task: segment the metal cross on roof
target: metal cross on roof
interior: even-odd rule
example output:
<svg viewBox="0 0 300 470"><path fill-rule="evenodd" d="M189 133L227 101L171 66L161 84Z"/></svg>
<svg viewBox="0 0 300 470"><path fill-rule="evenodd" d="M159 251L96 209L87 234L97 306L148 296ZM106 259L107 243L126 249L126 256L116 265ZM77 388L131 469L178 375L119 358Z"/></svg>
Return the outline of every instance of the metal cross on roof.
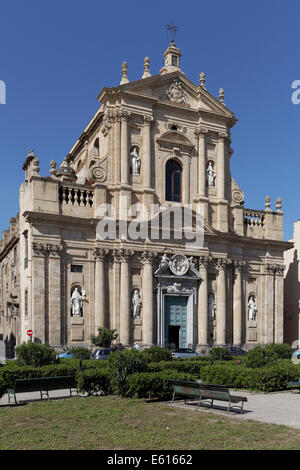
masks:
<svg viewBox="0 0 300 470"><path fill-rule="evenodd" d="M170 32L170 42L173 42L175 38L176 33L179 29L176 25L175 27L173 20L170 24L166 25L166 30Z"/></svg>

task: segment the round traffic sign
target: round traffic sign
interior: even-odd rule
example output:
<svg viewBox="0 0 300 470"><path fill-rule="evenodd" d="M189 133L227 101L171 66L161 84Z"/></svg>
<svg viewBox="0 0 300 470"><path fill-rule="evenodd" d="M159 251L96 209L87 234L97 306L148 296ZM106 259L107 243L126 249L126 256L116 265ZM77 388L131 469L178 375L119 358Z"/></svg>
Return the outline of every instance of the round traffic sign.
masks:
<svg viewBox="0 0 300 470"><path fill-rule="evenodd" d="M27 335L30 336L32 336L33 335L33 331L30 329L27 330Z"/></svg>

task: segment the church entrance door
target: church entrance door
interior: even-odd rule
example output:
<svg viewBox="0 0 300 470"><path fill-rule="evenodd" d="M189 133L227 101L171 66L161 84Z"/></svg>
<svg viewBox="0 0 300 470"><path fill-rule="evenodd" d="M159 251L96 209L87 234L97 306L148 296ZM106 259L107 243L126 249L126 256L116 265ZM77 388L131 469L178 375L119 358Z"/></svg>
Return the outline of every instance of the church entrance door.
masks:
<svg viewBox="0 0 300 470"><path fill-rule="evenodd" d="M165 346L169 347L182 348L187 348L187 312L188 296L173 296L165 295L165 310L164 308L165 315Z"/></svg>

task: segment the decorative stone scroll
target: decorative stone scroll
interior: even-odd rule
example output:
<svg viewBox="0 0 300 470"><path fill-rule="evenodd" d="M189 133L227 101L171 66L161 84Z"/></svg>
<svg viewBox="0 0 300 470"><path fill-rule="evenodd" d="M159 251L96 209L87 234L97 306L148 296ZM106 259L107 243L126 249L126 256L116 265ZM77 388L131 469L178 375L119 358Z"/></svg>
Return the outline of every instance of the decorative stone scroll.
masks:
<svg viewBox="0 0 300 470"><path fill-rule="evenodd" d="M232 195L232 201L238 204L242 204L244 201L244 193L237 183L236 182L233 177L231 177Z"/></svg>
<svg viewBox="0 0 300 470"><path fill-rule="evenodd" d="M107 177L108 156L107 154L106 156L92 166L89 170L89 172L88 179L93 181L97 183L98 182L100 183L106 181Z"/></svg>

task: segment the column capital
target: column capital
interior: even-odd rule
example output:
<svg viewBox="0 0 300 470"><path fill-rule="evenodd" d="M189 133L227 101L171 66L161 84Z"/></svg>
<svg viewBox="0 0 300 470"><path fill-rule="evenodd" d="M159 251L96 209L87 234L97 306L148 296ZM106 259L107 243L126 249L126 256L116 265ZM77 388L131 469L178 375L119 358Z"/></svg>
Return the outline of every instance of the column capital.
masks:
<svg viewBox="0 0 300 470"><path fill-rule="evenodd" d="M207 269L208 265L212 259L212 257L208 256L202 256L200 257L199 258L199 269L203 268Z"/></svg>
<svg viewBox="0 0 300 470"><path fill-rule="evenodd" d="M215 266L218 271L225 270L226 266L231 262L226 258L214 258Z"/></svg>
<svg viewBox="0 0 300 470"><path fill-rule="evenodd" d="M283 276L284 274L284 273L286 266L284 265L275 265L275 271L274 269L275 276Z"/></svg>
<svg viewBox="0 0 300 470"><path fill-rule="evenodd" d="M121 249L119 253L120 258L120 262L123 263L127 263L132 256L133 256L134 252L133 250Z"/></svg>
<svg viewBox="0 0 300 470"><path fill-rule="evenodd" d="M105 258L109 251L108 249L99 248L95 248L94 253L93 251L93 256L95 261L102 261L102 263L105 259Z"/></svg>
<svg viewBox="0 0 300 470"><path fill-rule="evenodd" d="M233 260L232 263L235 270L235 271L239 272L243 272L242 271L244 268L246 264L246 262L245 261L237 260Z"/></svg>
<svg viewBox="0 0 300 470"><path fill-rule="evenodd" d="M194 133L197 138L201 138L199 137L205 138L206 134L208 133L208 129L205 127L201 126L196 128Z"/></svg>
<svg viewBox="0 0 300 470"><path fill-rule="evenodd" d="M225 142L225 140L228 136L228 133L226 132L219 132L218 135L218 141L221 142Z"/></svg>
<svg viewBox="0 0 300 470"><path fill-rule="evenodd" d="M154 259L156 256L158 254L150 251L143 251L140 257L140 261L144 264L152 264L154 260Z"/></svg>
<svg viewBox="0 0 300 470"><path fill-rule="evenodd" d="M153 117L150 115L144 115L143 118L144 121L144 125L149 125L149 127L152 121L153 121Z"/></svg>
<svg viewBox="0 0 300 470"><path fill-rule="evenodd" d="M121 110L121 120L123 121L127 121L127 120L131 114L129 111L125 110Z"/></svg>

